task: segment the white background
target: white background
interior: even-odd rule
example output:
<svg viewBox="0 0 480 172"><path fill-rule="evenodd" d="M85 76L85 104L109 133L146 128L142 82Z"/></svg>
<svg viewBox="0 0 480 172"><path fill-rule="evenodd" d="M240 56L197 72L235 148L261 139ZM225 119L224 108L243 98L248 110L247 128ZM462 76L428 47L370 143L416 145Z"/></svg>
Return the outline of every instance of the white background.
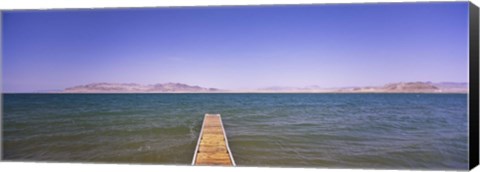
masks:
<svg viewBox="0 0 480 172"><path fill-rule="evenodd" d="M173 6L234 5L276 4L298 4L321 3L357 3L380 2L417 2L426 0L241 0L174 0L0 0L0 9L34 9L75 8L94 8L117 7L150 7ZM1 162L0 167L1 171L67 171L79 172L92 171L100 171L104 172L111 171L119 172L132 171L145 172L156 171L201 171L216 172L227 171L238 172L242 171L257 172L271 172L275 171L286 172L300 171L305 172L315 172L313 171L332 172L359 171L359 172L380 171L401 171L399 170L362 170L340 169L303 168L294 168L240 167L230 168L232 167L200 167L184 166L162 165L139 165L117 164L94 164L72 163L46 163L24 162ZM480 0L472 0L479 7ZM480 172L480 166L473 171ZM446 0L433 0L437 2Z"/></svg>

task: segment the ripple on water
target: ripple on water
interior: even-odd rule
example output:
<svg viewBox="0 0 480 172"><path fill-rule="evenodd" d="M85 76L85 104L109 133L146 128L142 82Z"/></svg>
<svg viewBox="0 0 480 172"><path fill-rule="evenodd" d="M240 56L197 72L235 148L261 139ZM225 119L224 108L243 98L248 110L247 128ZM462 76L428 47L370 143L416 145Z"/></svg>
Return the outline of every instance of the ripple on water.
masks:
<svg viewBox="0 0 480 172"><path fill-rule="evenodd" d="M191 163L204 113L221 113L232 152L238 166L299 166L341 168L383 168L436 169L467 169L467 95L463 94L270 94L95 94L75 95L4 94L3 131L4 159L9 160L97 162L175 164L187 165Z"/></svg>

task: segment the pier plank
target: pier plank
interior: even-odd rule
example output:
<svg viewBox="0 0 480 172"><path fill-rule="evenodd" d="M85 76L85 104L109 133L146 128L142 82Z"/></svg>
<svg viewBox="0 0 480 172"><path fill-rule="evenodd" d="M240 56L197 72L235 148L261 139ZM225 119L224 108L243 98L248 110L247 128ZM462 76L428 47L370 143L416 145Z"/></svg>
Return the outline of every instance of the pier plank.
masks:
<svg viewBox="0 0 480 172"><path fill-rule="evenodd" d="M233 157L229 148L228 143L223 125L220 114L205 114L205 115L196 150L192 163L192 165L214 165L231 166L235 166L235 161L234 163Z"/></svg>

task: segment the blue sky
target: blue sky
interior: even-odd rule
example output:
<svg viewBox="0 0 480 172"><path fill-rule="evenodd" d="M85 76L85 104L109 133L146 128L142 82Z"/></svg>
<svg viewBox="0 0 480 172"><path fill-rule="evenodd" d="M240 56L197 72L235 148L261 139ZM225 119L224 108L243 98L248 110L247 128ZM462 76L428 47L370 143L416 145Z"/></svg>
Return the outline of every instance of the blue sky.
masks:
<svg viewBox="0 0 480 172"><path fill-rule="evenodd" d="M257 88L275 86L289 86L298 87L314 85L330 87L381 85L398 81L468 82L468 2L449 3L404 3L273 6L187 7L128 9L64 10L8 11L3 13L3 48L3 92L23 92L60 89L72 86L96 82L134 83L147 84L174 82L227 89Z"/></svg>

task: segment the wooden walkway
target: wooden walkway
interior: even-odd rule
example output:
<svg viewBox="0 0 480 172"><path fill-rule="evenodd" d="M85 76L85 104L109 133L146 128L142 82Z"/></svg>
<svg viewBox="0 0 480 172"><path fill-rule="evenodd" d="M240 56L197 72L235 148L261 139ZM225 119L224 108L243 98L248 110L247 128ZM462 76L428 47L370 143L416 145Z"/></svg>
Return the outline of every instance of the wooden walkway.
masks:
<svg viewBox="0 0 480 172"><path fill-rule="evenodd" d="M216 165L231 166L235 166L234 160L228 145L228 142L223 125L220 114L205 114L202 126L194 156L193 158L192 165Z"/></svg>

